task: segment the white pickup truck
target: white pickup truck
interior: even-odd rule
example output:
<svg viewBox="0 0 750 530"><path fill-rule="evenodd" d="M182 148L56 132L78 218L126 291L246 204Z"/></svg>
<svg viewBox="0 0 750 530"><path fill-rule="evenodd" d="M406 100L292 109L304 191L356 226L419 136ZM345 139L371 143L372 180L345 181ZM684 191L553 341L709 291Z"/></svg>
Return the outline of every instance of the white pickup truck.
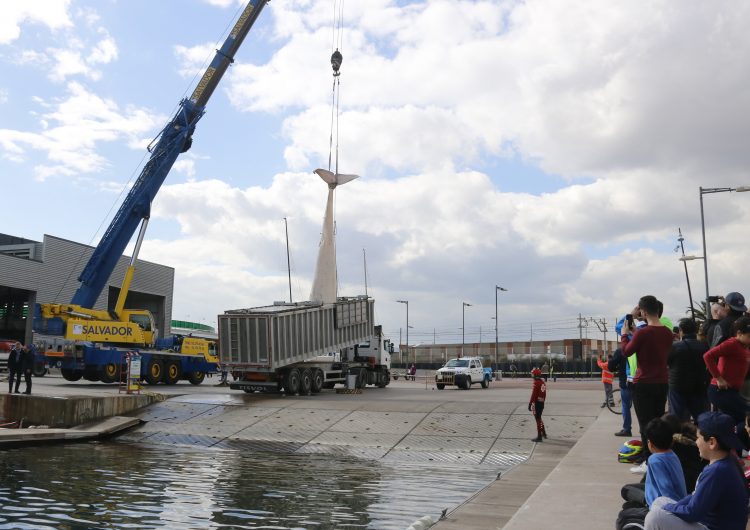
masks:
<svg viewBox="0 0 750 530"><path fill-rule="evenodd" d="M446 385L454 385L460 388L466 389L470 389L472 384L480 383L483 389L488 387L492 377L491 368L483 368L481 357L462 357L455 359L451 359L442 367L436 371L435 378L436 386L438 390L443 390Z"/></svg>

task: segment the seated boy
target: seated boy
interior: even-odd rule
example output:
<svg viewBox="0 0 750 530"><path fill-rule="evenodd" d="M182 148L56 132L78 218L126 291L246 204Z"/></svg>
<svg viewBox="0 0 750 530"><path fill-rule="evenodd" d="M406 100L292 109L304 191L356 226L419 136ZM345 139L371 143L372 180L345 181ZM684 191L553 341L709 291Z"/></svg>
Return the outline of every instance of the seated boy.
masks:
<svg viewBox="0 0 750 530"><path fill-rule="evenodd" d="M617 530L625 527L627 523L642 522L646 516L651 505L658 497L681 498L687 495L685 479L679 458L671 449L673 441L673 427L662 418L654 418L647 425L645 431L651 455L648 460L644 489L640 490L639 484L626 485L623 489L623 496L627 501L618 516L616 523ZM646 503L638 506L639 500Z"/></svg>
<svg viewBox="0 0 750 530"><path fill-rule="evenodd" d="M745 530L747 523L748 494L737 457L732 450L741 451L742 447L736 432L734 420L728 415L717 412L707 412L699 415L697 444L702 458L710 461L697 480L695 492L682 498L676 502L670 498L664 497L656 498L644 522L647 530Z"/></svg>

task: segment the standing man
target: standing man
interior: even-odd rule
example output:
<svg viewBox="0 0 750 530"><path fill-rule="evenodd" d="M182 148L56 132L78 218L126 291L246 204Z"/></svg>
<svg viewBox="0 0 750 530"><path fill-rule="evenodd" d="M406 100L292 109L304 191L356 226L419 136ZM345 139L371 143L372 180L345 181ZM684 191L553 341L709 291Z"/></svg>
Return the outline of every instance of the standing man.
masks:
<svg viewBox="0 0 750 530"><path fill-rule="evenodd" d="M21 352L20 370L23 373L26 385L25 394L31 394L32 382L32 375L34 363L34 353L29 346L25 346ZM17 377L15 390L17 394L20 384L20 372Z"/></svg>
<svg viewBox="0 0 750 530"><path fill-rule="evenodd" d="M629 372L629 365L628 360L624 357L620 348L617 348L608 363L608 369L612 372L618 374L621 400L621 408L623 420L622 429L618 432L614 436L632 437L632 419L631 414L632 398L631 394L632 380L633 379Z"/></svg>
<svg viewBox="0 0 750 530"><path fill-rule="evenodd" d="M20 342L16 342L11 349L8 360L9 382L9 393L13 393L14 380L17 380L15 387L15 392L18 393L18 388L20 380L20 376L21 372L20 367L20 361L22 346Z"/></svg>
<svg viewBox="0 0 750 530"><path fill-rule="evenodd" d="M645 434L647 424L654 418L660 417L664 414L668 391L668 379L667 358L672 346L673 338L671 327L666 327L660 320L660 303L653 295L645 295L639 300L638 305L633 311L633 316L624 321L620 346L624 356L629 357L637 352L638 356L638 365L634 379L633 401L642 441L644 463L640 469L645 472L645 461L650 455L647 438ZM633 318L644 318L647 325L638 329L634 329Z"/></svg>
<svg viewBox="0 0 750 530"><path fill-rule="evenodd" d="M706 396L709 377L703 357L708 349L707 344L697 340L697 324L691 318L683 318L678 322L679 340L673 344L667 360L669 372L669 392L668 397L670 413L676 416L683 422L689 420L691 416L695 422L699 415L708 409Z"/></svg>

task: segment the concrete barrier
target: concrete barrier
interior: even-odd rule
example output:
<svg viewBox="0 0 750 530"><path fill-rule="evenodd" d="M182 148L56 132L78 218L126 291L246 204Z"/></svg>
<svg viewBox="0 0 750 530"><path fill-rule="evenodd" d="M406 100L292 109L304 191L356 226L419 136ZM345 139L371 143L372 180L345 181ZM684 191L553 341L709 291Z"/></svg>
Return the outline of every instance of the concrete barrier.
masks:
<svg viewBox="0 0 750 530"><path fill-rule="evenodd" d="M0 394L0 416L10 421L23 421L24 425L43 425L59 428L67 428L102 419L127 413L146 406L158 400L159 396L152 394L129 395L125 394L106 396L74 396L58 397L42 395Z"/></svg>

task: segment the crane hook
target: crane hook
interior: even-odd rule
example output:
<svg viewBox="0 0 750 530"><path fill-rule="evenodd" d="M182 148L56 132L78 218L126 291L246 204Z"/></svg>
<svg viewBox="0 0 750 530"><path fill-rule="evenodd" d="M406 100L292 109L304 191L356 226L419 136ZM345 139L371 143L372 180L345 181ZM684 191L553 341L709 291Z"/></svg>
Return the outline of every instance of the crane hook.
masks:
<svg viewBox="0 0 750 530"><path fill-rule="evenodd" d="M332 54L331 59L331 64L334 72L333 75L334 77L338 77L340 74L339 70L343 61L343 57L337 48L336 51Z"/></svg>

